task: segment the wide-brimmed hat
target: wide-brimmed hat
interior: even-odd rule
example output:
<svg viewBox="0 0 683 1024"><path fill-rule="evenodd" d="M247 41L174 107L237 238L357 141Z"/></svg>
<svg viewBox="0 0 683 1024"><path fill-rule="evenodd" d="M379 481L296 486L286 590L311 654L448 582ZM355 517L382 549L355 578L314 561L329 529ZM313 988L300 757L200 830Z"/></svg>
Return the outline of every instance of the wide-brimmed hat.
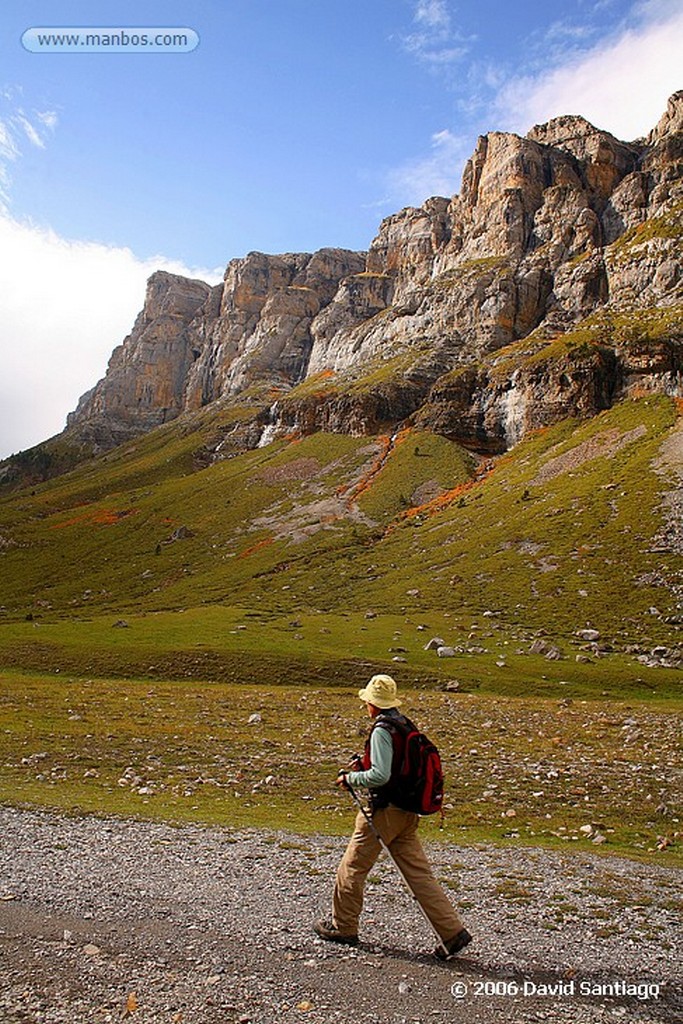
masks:
<svg viewBox="0 0 683 1024"><path fill-rule="evenodd" d="M382 709L387 709L400 706L401 702L397 697L397 688L396 683L392 677L383 674L379 674L372 677L366 687L358 692L360 700L370 703L376 707Z"/></svg>

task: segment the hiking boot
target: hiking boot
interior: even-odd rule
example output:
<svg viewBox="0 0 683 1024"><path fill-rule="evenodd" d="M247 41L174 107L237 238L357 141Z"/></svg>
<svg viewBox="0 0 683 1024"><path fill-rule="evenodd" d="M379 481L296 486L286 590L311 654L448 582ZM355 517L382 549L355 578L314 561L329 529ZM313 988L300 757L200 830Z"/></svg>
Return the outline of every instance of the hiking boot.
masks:
<svg viewBox="0 0 683 1024"><path fill-rule="evenodd" d="M472 935L464 928L449 940L444 940L444 944L448 952L447 954L442 946L438 946L434 951L434 955L441 960L446 960L457 954L469 944L472 940Z"/></svg>
<svg viewBox="0 0 683 1024"><path fill-rule="evenodd" d="M332 920L320 920L313 923L313 928L318 936L327 941L354 946L358 945L358 934L343 934L336 926Z"/></svg>

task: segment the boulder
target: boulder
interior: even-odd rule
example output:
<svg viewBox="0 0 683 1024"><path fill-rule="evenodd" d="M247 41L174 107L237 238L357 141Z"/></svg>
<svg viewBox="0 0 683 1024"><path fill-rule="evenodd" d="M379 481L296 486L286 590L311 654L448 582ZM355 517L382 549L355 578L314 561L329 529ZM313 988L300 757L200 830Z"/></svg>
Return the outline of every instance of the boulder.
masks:
<svg viewBox="0 0 683 1024"><path fill-rule="evenodd" d="M445 646L445 642L442 638L438 637L433 637L423 648L425 651L436 650Z"/></svg>

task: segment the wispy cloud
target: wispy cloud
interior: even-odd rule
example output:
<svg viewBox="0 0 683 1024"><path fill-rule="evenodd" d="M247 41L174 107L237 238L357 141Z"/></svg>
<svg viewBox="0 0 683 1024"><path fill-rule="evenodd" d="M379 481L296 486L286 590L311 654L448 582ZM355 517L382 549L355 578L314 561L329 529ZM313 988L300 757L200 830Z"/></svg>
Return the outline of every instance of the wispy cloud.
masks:
<svg viewBox="0 0 683 1024"><path fill-rule="evenodd" d="M663 113L668 97L683 86L681 74L681 54L683 50L683 10L678 3L657 0L635 8L631 24L621 26L614 34L589 48L566 53L564 62L537 73L517 76L506 81L492 103L492 113L498 127L525 133L532 125L562 114L581 114L598 127L608 130L626 141L647 134Z"/></svg>
<svg viewBox="0 0 683 1024"><path fill-rule="evenodd" d="M445 0L418 0L414 16L416 22L423 24L433 29L439 29L450 30L450 14Z"/></svg>
<svg viewBox="0 0 683 1024"><path fill-rule="evenodd" d="M215 283L222 277L221 271L190 268L162 257L141 261L129 249L64 239L52 232L0 214L0 251L10 255L0 263L0 293L3 298L0 319L0 441L0 458L28 447L62 430L67 413L75 408L78 398L103 375L111 352L129 332L144 299L146 278L158 268ZM40 282L40 301L36 302L36 282Z"/></svg>
<svg viewBox="0 0 683 1024"><path fill-rule="evenodd" d="M14 161L18 156L20 151L16 143L11 125L0 120L0 159L4 161Z"/></svg>
<svg viewBox="0 0 683 1024"><path fill-rule="evenodd" d="M429 154L408 161L390 171L387 177L387 190L392 200L400 205L421 205L427 197L437 195L450 196L457 191L465 161L470 154L471 140L467 137L457 136L447 128L431 135Z"/></svg>
<svg viewBox="0 0 683 1024"><path fill-rule="evenodd" d="M51 110L27 109L21 100L21 90L13 88L5 88L0 93L0 210L6 210L10 201L11 181L12 177L11 168L20 158L25 150L26 144L37 148L44 149L49 138L57 127L58 119L56 112Z"/></svg>
<svg viewBox="0 0 683 1024"><path fill-rule="evenodd" d="M447 68L461 60L467 54L471 41L465 38L454 28L447 0L416 0L413 18L415 31L403 37L402 43L405 49L423 63L443 68Z"/></svg>
<svg viewBox="0 0 683 1024"><path fill-rule="evenodd" d="M683 12L679 0L644 0L633 5L627 18L614 26L607 36L596 15L605 4L586 7L584 23L556 20L529 40L525 68L514 72L482 50L472 48L460 63L456 80L444 63L454 102L453 125L426 138L423 153L390 170L385 177L386 206L391 200L401 205L419 205L432 194L452 195L459 186L462 169L473 148L477 135L493 130L506 130L525 134L533 125L563 114L579 114L625 141L641 137L654 127L666 107L668 97L683 86L680 69L683 50ZM414 6L415 33L410 44L415 55L440 71L438 54L445 56L454 36L447 0L419 0Z"/></svg>

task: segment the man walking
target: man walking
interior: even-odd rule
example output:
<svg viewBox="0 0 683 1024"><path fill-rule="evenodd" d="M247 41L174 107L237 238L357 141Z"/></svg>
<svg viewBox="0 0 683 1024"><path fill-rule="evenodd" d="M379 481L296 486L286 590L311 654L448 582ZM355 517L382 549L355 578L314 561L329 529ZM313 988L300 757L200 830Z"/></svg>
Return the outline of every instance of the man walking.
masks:
<svg viewBox="0 0 683 1024"><path fill-rule="evenodd" d="M357 815L354 831L337 871L333 897L333 915L331 919L316 921L313 927L316 933L325 940L354 946L358 944L358 925L362 907L365 881L381 850L381 845L372 827L378 832L442 942L434 952L441 958L456 954L471 941L471 936L433 875L417 833L420 815L403 809L392 802L392 797L400 800L398 773L400 768L403 730L410 723L399 711L396 683L389 675L375 675L359 693L373 722L363 758L357 758L354 771L340 771L336 785L368 788L370 794L372 826L361 812Z"/></svg>

